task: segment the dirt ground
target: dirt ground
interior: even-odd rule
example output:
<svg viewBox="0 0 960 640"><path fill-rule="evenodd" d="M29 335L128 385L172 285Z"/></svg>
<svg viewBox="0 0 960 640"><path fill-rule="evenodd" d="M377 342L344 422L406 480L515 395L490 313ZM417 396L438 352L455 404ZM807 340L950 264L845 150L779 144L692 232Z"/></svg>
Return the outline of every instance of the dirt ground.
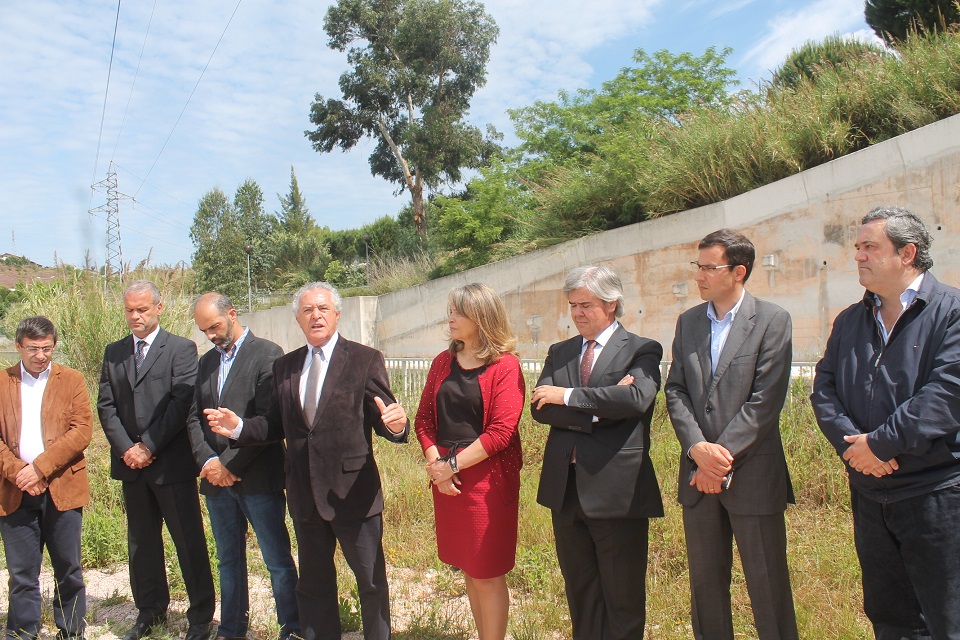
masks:
<svg viewBox="0 0 960 640"><path fill-rule="evenodd" d="M126 566L121 566L112 571L84 570L87 592L88 623L87 640L118 640L135 622L137 611L132 600ZM418 572L408 569L392 569L387 572L391 588L392 614L392 626L395 631L405 631L414 618L435 604L435 571L429 570L418 576ZM258 635L254 629L270 628L274 620L272 595L268 579L250 575L251 607L251 631L247 637L268 639L267 635ZM53 576L48 567L44 567L41 576L41 589L44 599L44 636L54 638L57 631L52 622L51 602L54 588ZM167 638L181 638L187 627L185 616L187 602L171 602L166 630ZM468 620L470 615L466 596L447 599L443 602L444 615L451 619ZM0 569L0 611L7 611L7 571ZM362 634L357 632L343 634L343 640L362 640ZM214 619L219 619L219 603Z"/></svg>

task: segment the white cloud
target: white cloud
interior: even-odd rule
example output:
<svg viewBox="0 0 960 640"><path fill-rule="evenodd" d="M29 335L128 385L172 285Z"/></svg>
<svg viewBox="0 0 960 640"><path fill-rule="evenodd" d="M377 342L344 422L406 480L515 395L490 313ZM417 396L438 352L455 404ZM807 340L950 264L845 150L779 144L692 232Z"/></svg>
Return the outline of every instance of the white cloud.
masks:
<svg viewBox="0 0 960 640"><path fill-rule="evenodd" d="M718 3L709 11L708 15L710 19L715 19L740 10L756 2L758 0L728 0L730 1Z"/></svg>
<svg viewBox="0 0 960 640"><path fill-rule="evenodd" d="M753 69L752 78L757 79L760 74L765 74L778 68L790 52L810 40L817 40L836 33L843 34L853 29L859 29L863 22L863 0L815 0L804 7L779 14L767 23L765 30L766 34L748 49L740 61L739 67Z"/></svg>

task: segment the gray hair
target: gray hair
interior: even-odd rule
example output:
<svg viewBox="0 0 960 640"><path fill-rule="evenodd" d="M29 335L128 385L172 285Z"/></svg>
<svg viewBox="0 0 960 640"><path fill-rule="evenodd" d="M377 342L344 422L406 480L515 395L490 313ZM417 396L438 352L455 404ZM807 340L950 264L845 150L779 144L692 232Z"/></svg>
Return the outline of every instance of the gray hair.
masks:
<svg viewBox="0 0 960 640"><path fill-rule="evenodd" d="M330 292L335 308L338 312L342 309L342 297L336 287L327 282L319 281L303 285L296 293L293 300L292 307L295 315L299 313L301 299L303 295L310 291L317 290L325 290Z"/></svg>
<svg viewBox="0 0 960 640"><path fill-rule="evenodd" d="M208 292L199 296L193 306L195 313L198 306L202 304L209 304L213 306L221 317L228 315L229 311L236 308L234 304L229 296L216 292Z"/></svg>
<svg viewBox="0 0 960 640"><path fill-rule="evenodd" d="M161 302L161 296L160 291L156 285L152 282L147 280L133 280L124 287L123 294L124 299L129 294L139 294L149 292L152 296L152 303L156 305Z"/></svg>
<svg viewBox="0 0 960 640"><path fill-rule="evenodd" d="M624 315L623 293L621 280L614 271L607 267L590 265L573 269L566 277L563 287L563 292L568 293L576 289L586 289L592 294L604 302L616 302L615 317L619 318Z"/></svg>
<svg viewBox="0 0 960 640"><path fill-rule="evenodd" d="M882 220L886 220L885 234L892 242L898 251L908 244L914 244L917 252L912 265L920 271L926 271L933 267L933 260L930 254L932 239L923 222L917 215L907 209L891 206L882 206L874 209L863 217L861 224Z"/></svg>

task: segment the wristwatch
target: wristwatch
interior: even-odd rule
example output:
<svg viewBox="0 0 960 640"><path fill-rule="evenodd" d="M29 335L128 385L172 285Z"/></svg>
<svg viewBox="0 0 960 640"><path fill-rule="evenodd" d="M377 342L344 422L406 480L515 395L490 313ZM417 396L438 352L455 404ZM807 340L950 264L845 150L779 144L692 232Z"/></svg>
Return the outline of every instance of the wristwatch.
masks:
<svg viewBox="0 0 960 640"><path fill-rule="evenodd" d="M459 474L459 468L457 462L456 455L452 455L447 460L451 470L455 474Z"/></svg>

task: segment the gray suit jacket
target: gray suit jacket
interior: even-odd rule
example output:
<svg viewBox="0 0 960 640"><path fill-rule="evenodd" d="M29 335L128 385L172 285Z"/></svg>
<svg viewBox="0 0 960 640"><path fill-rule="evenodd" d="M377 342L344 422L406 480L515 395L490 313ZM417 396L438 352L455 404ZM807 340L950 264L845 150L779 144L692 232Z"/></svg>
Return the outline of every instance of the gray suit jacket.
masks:
<svg viewBox="0 0 960 640"><path fill-rule="evenodd" d="M731 328L715 372L711 373L710 339L711 329L705 303L683 313L678 320L673 347L673 360L665 388L668 410L682 449L679 473L679 502L685 506L694 506L704 495L688 482L695 465L686 454L697 443L705 441L723 445L734 458L734 477L730 489L720 494L721 502L729 512L744 515L758 515L782 512L794 499L779 430L779 418L789 386L792 355L792 326L789 314L778 306L746 294Z"/></svg>
<svg viewBox="0 0 960 640"><path fill-rule="evenodd" d="M531 407L534 420L551 426L545 449L537 501L542 505L557 510L562 507L570 465L571 452L576 446L577 456L576 483L581 506L587 517L599 519L659 517L663 515L662 501L652 462L649 457L650 427L655 399L660 386L659 364L662 357L662 347L658 342L629 333L620 325L601 351L594 364L589 386L580 387L579 360L583 341L579 335L550 347L538 384L573 388L569 406L549 404L540 409ZM616 385L628 372L636 378L632 385L620 386ZM592 423L593 416L597 416L600 422Z"/></svg>
<svg viewBox="0 0 960 640"><path fill-rule="evenodd" d="M260 446L232 447L229 439L212 432L202 410L210 408L229 407L246 421L254 416L266 414L272 398L273 362L283 354L282 349L274 343L248 332L219 394L217 390L220 364L220 352L212 348L200 358L193 408L188 421L188 431L195 460L200 469L212 457L219 457L221 464L242 480L232 486L235 491L242 494L255 494L282 490L284 486L284 446L282 442L275 442ZM210 484L206 479L201 479L200 492L205 495L217 494L221 488Z"/></svg>

